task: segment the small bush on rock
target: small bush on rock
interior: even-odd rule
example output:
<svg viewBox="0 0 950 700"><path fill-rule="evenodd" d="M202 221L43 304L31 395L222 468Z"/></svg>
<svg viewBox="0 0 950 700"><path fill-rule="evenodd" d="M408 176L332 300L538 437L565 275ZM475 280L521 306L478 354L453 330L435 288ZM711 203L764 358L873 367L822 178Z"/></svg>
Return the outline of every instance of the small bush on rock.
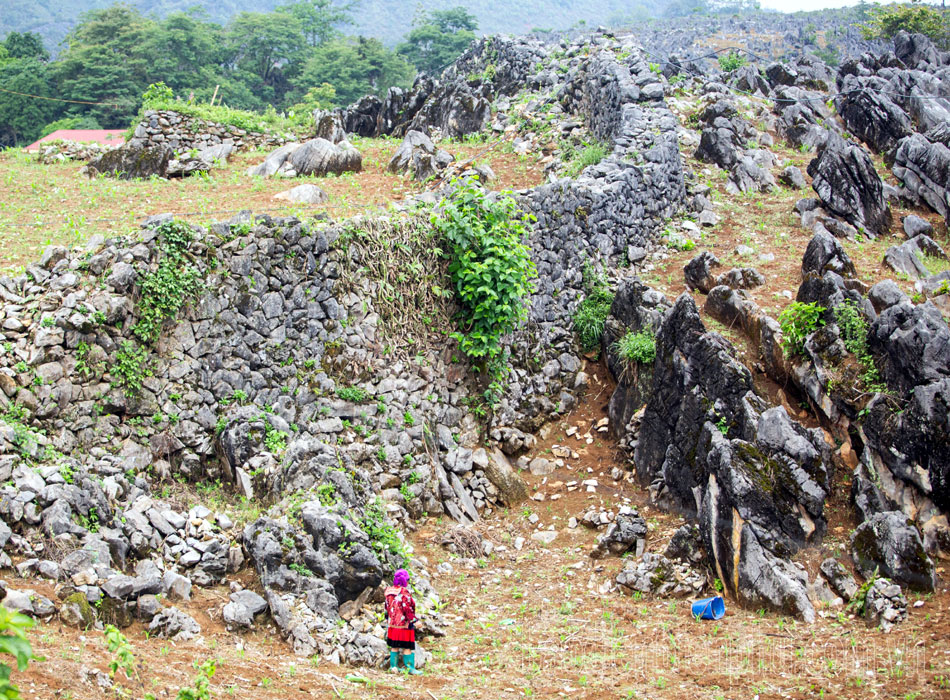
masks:
<svg viewBox="0 0 950 700"><path fill-rule="evenodd" d="M858 26L865 39L891 39L901 30L911 33L918 33L926 35L943 49L950 48L950 14L946 11L915 2L911 4L897 4L871 9L868 22Z"/></svg>
<svg viewBox="0 0 950 700"><path fill-rule="evenodd" d="M513 331L528 315L524 299L531 289L536 270L525 242L533 216L520 211L511 196L502 196L492 201L478 186L456 182L457 188L438 213L432 215L432 225L444 235L449 247L449 273L461 307L457 320L461 330L452 334L463 353L476 363L480 370L486 370L491 382L484 395L487 404L494 405L502 394L502 383L508 373L507 352L501 341L503 336Z"/></svg>
<svg viewBox="0 0 950 700"><path fill-rule="evenodd" d="M805 342L808 336L818 328L825 325L822 315L826 309L815 303L806 303L794 301L780 313L778 319L782 330L784 347L791 354L803 355Z"/></svg>
<svg viewBox="0 0 950 700"><path fill-rule="evenodd" d="M354 403L360 403L366 400L368 395L366 391L359 387L339 387L335 389L336 395L342 400Z"/></svg>
<svg viewBox="0 0 950 700"><path fill-rule="evenodd" d="M115 352L115 363L111 370L112 375L116 378L116 384L124 389L126 396L130 398L139 394L145 379L151 375L147 350L133 341L126 340L121 342L120 349Z"/></svg>
<svg viewBox="0 0 950 700"><path fill-rule="evenodd" d="M615 350L625 365L636 363L652 363L656 355L656 344L655 337L646 328L636 332L630 331L620 338L614 345Z"/></svg>
<svg viewBox="0 0 950 700"><path fill-rule="evenodd" d="M360 526L369 538L373 549L380 555L384 557L388 555L396 558L397 562L400 566L406 566L409 560L409 556L404 543L396 529L386 517L385 508L378 498L374 498L366 507Z"/></svg>
<svg viewBox="0 0 950 700"><path fill-rule="evenodd" d="M187 224L180 221L168 221L156 229L162 241L163 258L155 271L144 275L140 285L141 298L137 307L138 319L133 328L133 333L143 342L151 344L157 341L166 320L175 318L186 303L197 296L204 287L199 270L186 257L187 246L192 241L192 234Z"/></svg>
<svg viewBox="0 0 950 700"><path fill-rule="evenodd" d="M721 54L718 58L718 60L721 70L725 72L731 72L743 66L747 65L748 61L745 57L740 55L738 52L733 50L725 54Z"/></svg>

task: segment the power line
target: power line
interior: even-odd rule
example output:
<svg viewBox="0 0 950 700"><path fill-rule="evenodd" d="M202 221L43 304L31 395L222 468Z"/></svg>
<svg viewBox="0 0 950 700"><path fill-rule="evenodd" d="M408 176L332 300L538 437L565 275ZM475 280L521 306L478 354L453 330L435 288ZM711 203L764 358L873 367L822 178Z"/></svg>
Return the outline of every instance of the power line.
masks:
<svg viewBox="0 0 950 700"><path fill-rule="evenodd" d="M75 100L36 95L15 91L0 87L0 92L37 99L65 103L79 104L97 106L111 106L117 109L119 106L119 102L95 102L91 101Z"/></svg>

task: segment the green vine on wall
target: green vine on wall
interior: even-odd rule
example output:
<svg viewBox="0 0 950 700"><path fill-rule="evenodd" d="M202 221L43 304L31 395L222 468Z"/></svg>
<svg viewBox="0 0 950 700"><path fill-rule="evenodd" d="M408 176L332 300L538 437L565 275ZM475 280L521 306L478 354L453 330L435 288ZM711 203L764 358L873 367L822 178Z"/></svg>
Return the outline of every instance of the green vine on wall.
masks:
<svg viewBox="0 0 950 700"><path fill-rule="evenodd" d="M166 321L176 318L185 305L196 298L204 288L202 274L188 251L188 246L193 239L193 232L186 223L176 220L163 222L156 230L160 241L161 258L156 269L140 276L139 295L135 314L137 319L131 330L138 342L134 340L124 340L115 355L115 364L112 372L116 384L124 389L126 396L132 398L140 393L144 380L152 374L148 348L157 342Z"/></svg>
<svg viewBox="0 0 950 700"><path fill-rule="evenodd" d="M457 189L432 218L432 223L448 242L449 273L460 304L457 322L460 330L452 334L461 349L489 379L489 384L482 397L492 407L501 397L509 369L508 354L501 341L503 336L513 331L527 316L525 298L530 292L537 273L525 241L534 217L521 211L509 194L490 200L478 186L456 182Z"/></svg>

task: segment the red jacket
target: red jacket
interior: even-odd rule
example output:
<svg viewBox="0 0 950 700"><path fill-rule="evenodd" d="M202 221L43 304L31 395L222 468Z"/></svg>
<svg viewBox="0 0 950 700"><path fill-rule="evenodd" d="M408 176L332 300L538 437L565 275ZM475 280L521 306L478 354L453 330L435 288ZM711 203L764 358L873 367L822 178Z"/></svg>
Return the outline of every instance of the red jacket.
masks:
<svg viewBox="0 0 950 700"><path fill-rule="evenodd" d="M408 589L404 587L390 586L385 590L385 608L390 627L406 629L410 623L416 621L415 610L415 603Z"/></svg>

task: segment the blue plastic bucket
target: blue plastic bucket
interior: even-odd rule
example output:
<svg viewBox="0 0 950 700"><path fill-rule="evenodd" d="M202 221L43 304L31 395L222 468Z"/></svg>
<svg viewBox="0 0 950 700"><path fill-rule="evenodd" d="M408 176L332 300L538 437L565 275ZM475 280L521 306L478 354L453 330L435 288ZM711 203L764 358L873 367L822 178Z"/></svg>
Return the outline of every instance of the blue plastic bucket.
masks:
<svg viewBox="0 0 950 700"><path fill-rule="evenodd" d="M724 599L720 596L715 596L697 601L692 604L691 611L693 616L699 619L710 620L717 620L723 617L725 613Z"/></svg>

